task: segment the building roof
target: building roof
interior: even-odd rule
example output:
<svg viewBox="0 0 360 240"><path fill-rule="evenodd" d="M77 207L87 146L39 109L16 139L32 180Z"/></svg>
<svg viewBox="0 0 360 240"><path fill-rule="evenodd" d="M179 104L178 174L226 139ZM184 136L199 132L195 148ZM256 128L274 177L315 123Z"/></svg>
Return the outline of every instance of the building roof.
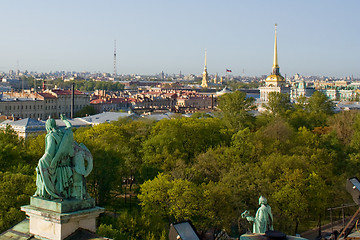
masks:
<svg viewBox="0 0 360 240"><path fill-rule="evenodd" d="M92 125L90 124L86 122L85 122L79 118L75 118L73 119L67 119L71 124L73 128L84 127ZM57 127L61 128L65 127L65 123L61 120L59 119L55 119Z"/></svg>
<svg viewBox="0 0 360 240"><path fill-rule="evenodd" d="M44 129L45 131L45 122L41 121L31 118L24 118L26 119L16 120L18 121L7 120L1 123L2 126L9 125L15 128L34 129Z"/></svg>
<svg viewBox="0 0 360 240"><path fill-rule="evenodd" d="M159 121L165 119L171 119L171 118L168 114L164 113L166 114L157 114L143 115L141 116L145 119L149 119L155 121Z"/></svg>
<svg viewBox="0 0 360 240"><path fill-rule="evenodd" d="M15 122L12 120L8 119L3 121L2 120L1 124L7 124L11 122Z"/></svg>
<svg viewBox="0 0 360 240"><path fill-rule="evenodd" d="M39 92L38 94L46 99L53 99L57 97L51 94L52 93Z"/></svg>
<svg viewBox="0 0 360 240"><path fill-rule="evenodd" d="M77 118L85 122L90 124L95 125L108 122L108 123L112 121L116 121L120 118L124 118L129 117L133 118L137 115L135 113L121 112L104 112L102 113L85 117L81 118Z"/></svg>
<svg viewBox="0 0 360 240"><path fill-rule="evenodd" d="M6 128L7 125L11 126L18 134L20 137L19 133L21 133L26 134L22 137L26 137L26 135L31 133L38 134L44 132L46 132L45 123L47 121L38 120L30 118L27 118L15 121L9 120L5 120L4 122L0 123L0 128ZM68 119L74 129L75 128L90 126L92 124L83 121L80 119L77 118L73 119ZM58 128L65 128L65 124L62 120L58 119L56 119L56 124Z"/></svg>
<svg viewBox="0 0 360 240"><path fill-rule="evenodd" d="M121 103L128 102L128 100L127 99L122 97L117 97L119 98L110 98L108 102L111 103Z"/></svg>
<svg viewBox="0 0 360 240"><path fill-rule="evenodd" d="M106 103L106 100L102 99L95 99L91 101L90 100L90 104L97 104Z"/></svg>
<svg viewBox="0 0 360 240"><path fill-rule="evenodd" d="M229 88L225 87L223 87L225 88L220 91L216 92L217 95L222 95L226 93L231 93L232 92Z"/></svg>
<svg viewBox="0 0 360 240"><path fill-rule="evenodd" d="M285 82L285 81L284 77L280 75L272 74L273 75L269 75L266 79L266 82Z"/></svg>

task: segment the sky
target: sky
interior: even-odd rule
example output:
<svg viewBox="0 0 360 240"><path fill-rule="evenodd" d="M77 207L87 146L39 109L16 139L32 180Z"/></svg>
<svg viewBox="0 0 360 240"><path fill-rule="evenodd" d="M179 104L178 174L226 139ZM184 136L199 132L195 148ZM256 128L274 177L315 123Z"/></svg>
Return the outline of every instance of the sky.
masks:
<svg viewBox="0 0 360 240"><path fill-rule="evenodd" d="M296 74L340 77L349 76L360 77L360 1L356 0L227 0L116 0L112 1L108 0L13 0L2 2L0 18L1 33L0 42L0 71L5 72L16 69L41 72L64 71L113 72L114 41L116 40L118 74L156 74L162 71L171 74L176 73L201 75L203 71L205 50L207 51L207 66L209 74L225 75L225 69L231 69L234 75L257 76L270 74L272 65L274 38L274 23L278 24L278 60L281 74L289 76Z"/></svg>

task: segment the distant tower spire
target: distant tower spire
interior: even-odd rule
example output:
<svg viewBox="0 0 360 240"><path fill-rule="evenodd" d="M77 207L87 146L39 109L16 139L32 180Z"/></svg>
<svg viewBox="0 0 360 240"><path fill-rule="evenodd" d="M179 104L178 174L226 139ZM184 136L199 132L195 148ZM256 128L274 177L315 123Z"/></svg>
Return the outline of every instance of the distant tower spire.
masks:
<svg viewBox="0 0 360 240"><path fill-rule="evenodd" d="M113 74L115 78L117 76L116 61L116 40L114 40L114 73Z"/></svg>
<svg viewBox="0 0 360 240"><path fill-rule="evenodd" d="M207 88L208 86L208 79L207 64L207 52L205 49L205 64L204 68L203 77L201 85L203 88Z"/></svg>
<svg viewBox="0 0 360 240"><path fill-rule="evenodd" d="M278 59L277 52L277 24L275 24L275 33L274 50L274 55L273 64L272 71L273 69L273 74L278 75L280 74L279 71Z"/></svg>
<svg viewBox="0 0 360 240"><path fill-rule="evenodd" d="M205 65L204 69L207 69L207 51L205 49Z"/></svg>

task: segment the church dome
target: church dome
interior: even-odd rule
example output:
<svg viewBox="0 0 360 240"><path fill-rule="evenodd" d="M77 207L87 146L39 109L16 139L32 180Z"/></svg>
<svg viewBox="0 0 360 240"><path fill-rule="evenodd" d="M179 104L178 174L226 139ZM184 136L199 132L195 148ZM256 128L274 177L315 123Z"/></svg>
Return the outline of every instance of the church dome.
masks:
<svg viewBox="0 0 360 240"><path fill-rule="evenodd" d="M285 82L285 80L283 76L279 75L271 74L273 75L269 75L266 79L266 82Z"/></svg>

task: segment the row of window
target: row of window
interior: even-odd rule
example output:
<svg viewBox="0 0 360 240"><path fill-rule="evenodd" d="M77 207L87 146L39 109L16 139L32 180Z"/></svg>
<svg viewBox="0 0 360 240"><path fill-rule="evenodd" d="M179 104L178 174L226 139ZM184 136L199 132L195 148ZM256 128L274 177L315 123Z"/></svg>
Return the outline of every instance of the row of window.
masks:
<svg viewBox="0 0 360 240"><path fill-rule="evenodd" d="M27 110L36 109L36 105L32 107L31 105L27 106L29 105L22 106L24 105L19 106L19 105L17 106L5 106L5 110L25 110L23 109ZM52 109L52 110L56 109L56 106L45 106L45 110L49 110ZM87 105L75 105L75 110L81 109ZM43 109L43 105L37 105L37 109ZM70 108L71 107L66 105L63 109L65 108L67 111L68 107L70 110ZM58 109L61 110L62 108L61 106L60 105Z"/></svg>
<svg viewBox="0 0 360 240"><path fill-rule="evenodd" d="M35 114L15 114L14 117L21 118L36 118L41 119L43 118L43 114L39 113ZM68 115L69 117L70 113L69 112L65 113L66 112L61 113L64 115ZM44 116L47 117L49 116Z"/></svg>
<svg viewBox="0 0 360 240"><path fill-rule="evenodd" d="M19 106L20 105L16 106L5 106L5 110L16 110L17 107L17 110L20 110L20 106L22 111L24 108L24 106L26 111L27 109L31 110L32 108L31 104L29 107L28 105L22 106L24 105ZM42 105L37 105L37 109L41 109L43 108ZM33 106L34 111L36 108L36 106Z"/></svg>
<svg viewBox="0 0 360 240"><path fill-rule="evenodd" d="M39 113L37 114L14 114L14 117L23 118L29 118L27 117L32 118L40 118L40 120L43 116L44 115Z"/></svg>

